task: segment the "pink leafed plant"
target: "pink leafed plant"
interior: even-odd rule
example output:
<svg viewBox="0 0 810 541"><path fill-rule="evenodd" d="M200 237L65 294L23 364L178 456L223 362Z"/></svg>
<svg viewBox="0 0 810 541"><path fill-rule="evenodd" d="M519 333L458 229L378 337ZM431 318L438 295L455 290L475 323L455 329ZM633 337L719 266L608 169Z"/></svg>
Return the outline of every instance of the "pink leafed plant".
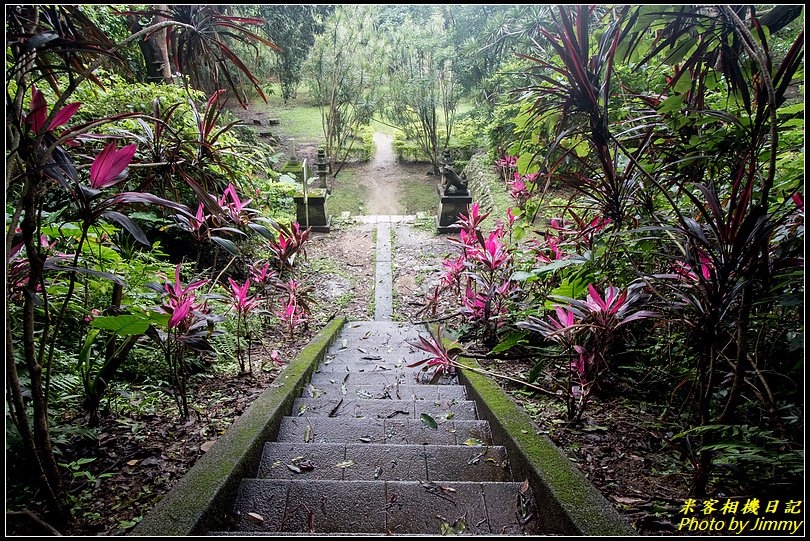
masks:
<svg viewBox="0 0 810 541"><path fill-rule="evenodd" d="M112 186L120 182L126 178L126 168L131 162L137 149L137 144L130 144L116 151L116 141L111 141L98 155L93 162L90 169L91 188L100 189Z"/></svg>
<svg viewBox="0 0 810 541"><path fill-rule="evenodd" d="M457 222L462 228L465 231L469 234L474 234L477 230L482 222L490 215L490 212L481 214L480 206L477 202L473 202L469 208L467 214L460 214Z"/></svg>
<svg viewBox="0 0 810 541"><path fill-rule="evenodd" d="M472 252L471 256L474 258L490 271L496 270L502 267L509 260L510 256L504 243L500 235L495 231L490 234L481 248Z"/></svg>
<svg viewBox="0 0 810 541"><path fill-rule="evenodd" d="M430 354L431 356L427 358L408 365L409 368L417 367L426 363L426 368L435 367L434 377L447 373L454 373L456 364L455 357L462 351L454 342L449 349L446 347L441 339L442 333L441 327L438 332L439 338L431 335L428 339L420 335L417 341L408 341L409 344L417 348Z"/></svg>
<svg viewBox="0 0 810 541"><path fill-rule="evenodd" d="M81 106L81 103L75 102L65 105L61 110L54 115L50 123L46 126L48 114L47 103L43 93L34 85L32 88L32 97L28 113L25 120L26 123L36 135L52 131L69 121Z"/></svg>
<svg viewBox="0 0 810 541"><path fill-rule="evenodd" d="M257 306L258 302L255 296L248 296L248 292L250 285L250 278L246 279L245 283L241 286L231 278L228 279L231 289L230 293L231 293L233 303L232 305L235 310L241 314L246 314L253 310Z"/></svg>

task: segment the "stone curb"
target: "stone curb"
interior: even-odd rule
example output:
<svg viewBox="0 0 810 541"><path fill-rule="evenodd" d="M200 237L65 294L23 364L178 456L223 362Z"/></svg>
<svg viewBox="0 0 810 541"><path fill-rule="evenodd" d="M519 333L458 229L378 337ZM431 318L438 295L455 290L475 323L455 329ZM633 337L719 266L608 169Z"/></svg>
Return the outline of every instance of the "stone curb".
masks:
<svg viewBox="0 0 810 541"><path fill-rule="evenodd" d="M554 534L590 536L619 536L638 535L619 514L612 505L559 450L546 436L538 433L539 429L530 418L499 385L487 376L463 368L458 371L461 382L467 385L469 397L477 402L480 418L490 422L493 441L507 448L510 462L516 479L529 479L538 509L541 531ZM459 362L474 369L482 369L476 360L462 357Z"/></svg>
<svg viewBox="0 0 810 541"><path fill-rule="evenodd" d="M330 322L298 355L284 370L271 387L264 391L214 444L129 534L136 536L175 536L201 534L228 526L239 485L243 478L255 476L265 442L274 440L282 418L290 414L293 402L300 395L309 378L346 322L346 318L342 316Z"/></svg>

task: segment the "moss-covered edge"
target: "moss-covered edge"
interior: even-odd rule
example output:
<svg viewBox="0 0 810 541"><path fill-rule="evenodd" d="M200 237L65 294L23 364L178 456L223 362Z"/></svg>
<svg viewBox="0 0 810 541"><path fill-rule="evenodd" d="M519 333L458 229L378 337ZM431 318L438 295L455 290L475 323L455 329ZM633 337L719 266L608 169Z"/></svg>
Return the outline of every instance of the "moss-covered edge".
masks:
<svg viewBox="0 0 810 541"><path fill-rule="evenodd" d="M610 503L559 450L545 435L539 434L539 430L528 415L490 378L474 371L460 368L459 375L461 382L465 384L479 408L479 415L490 423L495 442L504 445L508 451L513 472L517 479L529 479L537 505L541 531L571 535L604 536L637 535L634 529L629 526ZM473 369L482 369L477 361L469 358L460 358L459 362Z"/></svg>
<svg viewBox="0 0 810 541"><path fill-rule="evenodd" d="M275 439L283 416L290 414L294 400L301 394L311 375L346 322L346 317L340 316L331 321L298 355L285 369L270 388L263 392L203 456L129 534L139 536L162 536L202 534L211 530L228 528L232 519L233 505L241 479L255 475L265 442Z"/></svg>

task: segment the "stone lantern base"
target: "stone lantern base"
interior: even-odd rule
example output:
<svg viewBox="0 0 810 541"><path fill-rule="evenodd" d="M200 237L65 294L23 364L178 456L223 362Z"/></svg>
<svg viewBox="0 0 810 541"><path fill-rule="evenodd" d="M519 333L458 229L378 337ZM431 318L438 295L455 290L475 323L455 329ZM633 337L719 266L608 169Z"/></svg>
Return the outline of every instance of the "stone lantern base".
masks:
<svg viewBox="0 0 810 541"><path fill-rule="evenodd" d="M308 223L309 227L315 232L330 232L331 218L327 213L326 204L326 193L309 193L307 197L309 214L307 219L307 209L305 205L303 193L299 193L294 196L294 200L296 204L296 218L299 225L303 227Z"/></svg>
<svg viewBox="0 0 810 541"><path fill-rule="evenodd" d="M466 214L469 206L472 202L472 197L468 192L463 194L456 194L446 193L446 190L439 184L437 188L440 198L439 212L437 219L437 229L439 233L456 233L460 230L460 226L455 225L459 218L459 214Z"/></svg>

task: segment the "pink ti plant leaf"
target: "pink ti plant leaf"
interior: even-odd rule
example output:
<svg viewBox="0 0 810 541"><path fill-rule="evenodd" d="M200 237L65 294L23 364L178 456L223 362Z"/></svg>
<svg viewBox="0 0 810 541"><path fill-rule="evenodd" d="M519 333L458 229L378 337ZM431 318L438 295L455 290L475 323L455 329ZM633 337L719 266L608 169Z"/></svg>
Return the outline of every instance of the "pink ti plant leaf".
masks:
<svg viewBox="0 0 810 541"><path fill-rule="evenodd" d="M137 144L130 144L116 151L116 141L111 141L101 152L95 159L91 166L90 173L91 187L95 189L102 189L113 185L125 179L126 177L126 169L132 160L137 148Z"/></svg>
<svg viewBox="0 0 810 541"><path fill-rule="evenodd" d="M248 296L248 292L250 285L250 278L246 279L245 283L241 286L231 278L228 279L231 289L234 309L241 314L246 315L257 306L257 298Z"/></svg>
<svg viewBox="0 0 810 541"><path fill-rule="evenodd" d="M408 365L409 368L416 367L426 363L428 367L436 367L436 374L447 373L452 373L455 366L455 356L462 350L453 344L449 349L445 346L441 337L443 333L440 327L438 333L439 338L432 336L426 338L420 335L417 342L408 341L409 344L433 356Z"/></svg>
<svg viewBox="0 0 810 541"><path fill-rule="evenodd" d="M192 296L188 296L181 300L173 307L172 314L168 322L168 327L173 328L177 327L188 317L191 312L195 298Z"/></svg>
<svg viewBox="0 0 810 541"><path fill-rule="evenodd" d="M53 131L58 127L68 122L81 106L80 102L74 102L64 106L61 110L56 113L48 126L44 126L48 116L47 103L43 93L34 85L32 88L32 97L28 113L26 117L26 123L34 133L38 135L46 131Z"/></svg>
<svg viewBox="0 0 810 541"><path fill-rule="evenodd" d="M481 263L490 270L496 270L509 260L509 255L501 238L497 232L492 232L484 243L482 250L476 250L472 255Z"/></svg>
<svg viewBox="0 0 810 541"><path fill-rule="evenodd" d="M276 272L270 269L270 264L268 260L262 267L259 262L258 262L250 267L250 272L254 282L262 284L266 284L272 281L276 276Z"/></svg>
<svg viewBox="0 0 810 541"><path fill-rule="evenodd" d="M490 215L490 211L481 215L479 203L475 202L470 206L467 214L459 214L459 220L456 222L468 233L473 235L485 218Z"/></svg>
<svg viewBox="0 0 810 541"><path fill-rule="evenodd" d="M166 281L164 287L167 293L168 294L175 299L182 299L189 295L194 290L209 282L206 280L200 280L190 284L184 288L180 277L181 265L182 264L178 263L175 270L175 282L173 283Z"/></svg>

